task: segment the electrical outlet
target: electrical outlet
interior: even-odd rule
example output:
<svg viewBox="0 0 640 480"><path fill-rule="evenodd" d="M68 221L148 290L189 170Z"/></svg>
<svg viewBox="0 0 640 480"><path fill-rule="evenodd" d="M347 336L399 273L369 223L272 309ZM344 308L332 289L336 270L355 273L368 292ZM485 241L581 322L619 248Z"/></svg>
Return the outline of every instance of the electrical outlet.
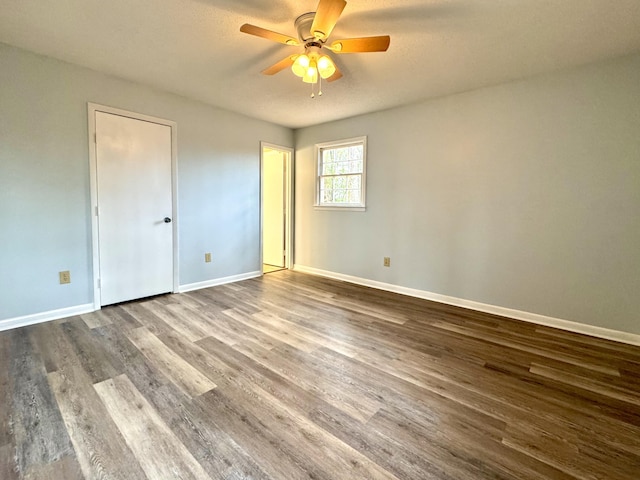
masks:
<svg viewBox="0 0 640 480"><path fill-rule="evenodd" d="M390 257L384 257L383 265L386 267L390 267Z"/></svg>
<svg viewBox="0 0 640 480"><path fill-rule="evenodd" d="M60 271L59 274L59 283L62 284L67 284L71 283L70 272L68 271Z"/></svg>
<svg viewBox="0 0 640 480"><path fill-rule="evenodd" d="M212 261L211 257L211 253L205 253L204 258L205 256L205 261L206 263L210 263Z"/></svg>

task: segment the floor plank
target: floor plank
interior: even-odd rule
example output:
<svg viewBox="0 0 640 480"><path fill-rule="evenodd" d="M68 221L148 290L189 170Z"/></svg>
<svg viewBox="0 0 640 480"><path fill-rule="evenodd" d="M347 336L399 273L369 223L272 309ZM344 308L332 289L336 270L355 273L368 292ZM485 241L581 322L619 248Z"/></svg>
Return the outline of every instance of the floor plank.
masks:
<svg viewBox="0 0 640 480"><path fill-rule="evenodd" d="M9 375L12 381L12 411L11 418L14 444L16 449L17 470L25 478L39 478L39 472L47 471L47 466L63 460L66 456L75 460L75 453L55 399L48 384L44 363L39 353L34 347L29 334L35 327L14 330L7 333L11 345L12 361L9 366Z"/></svg>
<svg viewBox="0 0 640 480"><path fill-rule="evenodd" d="M21 478L28 480L50 480L54 479L75 480L80 480L84 478L79 464L75 458L70 456L66 456L52 462L45 464L33 465L28 468Z"/></svg>
<svg viewBox="0 0 640 480"><path fill-rule="evenodd" d="M11 350L9 334L1 334L0 337L0 448L13 442L13 436L11 424L13 379L10 376L10 369L8 368L11 363L11 358L13 354Z"/></svg>
<svg viewBox="0 0 640 480"><path fill-rule="evenodd" d="M95 389L124 437L128 445L148 477L153 479L178 478L186 480L209 480L210 478L199 463L194 458L166 425L154 409L136 389L125 374L94 385Z"/></svg>
<svg viewBox="0 0 640 480"><path fill-rule="evenodd" d="M0 445L0 478L4 480L16 480L19 478L15 463L14 453L14 449L13 445L9 444Z"/></svg>
<svg viewBox="0 0 640 480"><path fill-rule="evenodd" d="M157 337L148 331L145 326L128 332L127 336L150 361L188 395L197 396L216 387L216 385L196 369L163 344Z"/></svg>

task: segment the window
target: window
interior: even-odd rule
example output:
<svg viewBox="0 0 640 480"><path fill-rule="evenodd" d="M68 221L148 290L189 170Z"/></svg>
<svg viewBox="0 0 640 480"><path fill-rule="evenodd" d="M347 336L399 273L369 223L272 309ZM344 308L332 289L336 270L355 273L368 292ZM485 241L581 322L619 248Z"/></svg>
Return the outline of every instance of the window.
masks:
<svg viewBox="0 0 640 480"><path fill-rule="evenodd" d="M317 166L316 191L316 207L323 207L356 210L365 210L365 178L366 156L366 136L341 141L316 144Z"/></svg>

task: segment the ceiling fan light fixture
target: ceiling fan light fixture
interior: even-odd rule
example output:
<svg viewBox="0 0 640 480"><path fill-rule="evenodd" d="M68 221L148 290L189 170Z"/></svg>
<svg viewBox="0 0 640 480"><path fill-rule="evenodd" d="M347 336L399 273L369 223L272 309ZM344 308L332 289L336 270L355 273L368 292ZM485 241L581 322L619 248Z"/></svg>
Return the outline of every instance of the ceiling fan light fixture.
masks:
<svg viewBox="0 0 640 480"><path fill-rule="evenodd" d="M296 76L300 77L304 77L307 72L308 67L310 66L311 60L307 54L300 54L295 60L292 66L292 71Z"/></svg>
<svg viewBox="0 0 640 480"><path fill-rule="evenodd" d="M310 83L314 84L317 83L318 79L318 70L315 61L312 61L310 65L307 69L305 74L303 77L303 82L306 83Z"/></svg>
<svg viewBox="0 0 640 480"><path fill-rule="evenodd" d="M322 55L317 61L317 66L318 72L323 79L326 79L332 76L336 72L336 67L332 59L327 55Z"/></svg>

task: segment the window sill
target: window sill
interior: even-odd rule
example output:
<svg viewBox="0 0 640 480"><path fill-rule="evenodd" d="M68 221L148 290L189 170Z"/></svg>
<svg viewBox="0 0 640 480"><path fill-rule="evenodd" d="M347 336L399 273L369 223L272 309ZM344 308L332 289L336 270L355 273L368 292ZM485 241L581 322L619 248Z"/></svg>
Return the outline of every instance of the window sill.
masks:
<svg viewBox="0 0 640 480"><path fill-rule="evenodd" d="M314 210L319 210L342 211L355 211L362 212L366 211L366 206L338 206L314 205Z"/></svg>

